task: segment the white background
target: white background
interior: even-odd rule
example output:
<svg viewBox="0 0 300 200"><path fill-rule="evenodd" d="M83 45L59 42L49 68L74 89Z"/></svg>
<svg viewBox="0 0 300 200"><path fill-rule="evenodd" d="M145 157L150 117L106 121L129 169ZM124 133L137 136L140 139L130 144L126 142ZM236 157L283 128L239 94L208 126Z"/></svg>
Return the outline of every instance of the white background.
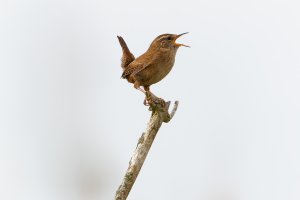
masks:
<svg viewBox="0 0 300 200"><path fill-rule="evenodd" d="M299 0L257 0L247 1L229 0L195 1L155 0L144 2L136 0L123 1L79 0L1 0L0 9L0 200L103 200L112 199L128 165L128 161L140 135L144 131L150 114L142 103L144 96L124 80L119 78L122 72L120 66L121 51L116 36L122 35L133 53L137 56L143 53L158 34L190 32L179 40L193 48L179 48L174 70L161 82L151 87L155 94L168 100L179 100L180 104L175 117L169 124L164 124L154 143L143 168L130 194L129 199L158 200L201 200L300 200L300 92L300 11Z"/></svg>

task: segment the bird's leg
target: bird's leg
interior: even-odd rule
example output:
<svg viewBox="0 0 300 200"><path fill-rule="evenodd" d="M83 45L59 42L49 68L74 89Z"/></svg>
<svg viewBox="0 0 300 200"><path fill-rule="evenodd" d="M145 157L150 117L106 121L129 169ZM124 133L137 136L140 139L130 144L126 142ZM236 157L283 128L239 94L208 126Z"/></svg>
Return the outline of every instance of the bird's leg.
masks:
<svg viewBox="0 0 300 200"><path fill-rule="evenodd" d="M139 88L135 88L142 92L146 95L146 93L142 88L138 87Z"/></svg>
<svg viewBox="0 0 300 200"><path fill-rule="evenodd" d="M145 94L144 104L145 106L149 106L149 99L152 95L152 93L150 91L150 86L144 86Z"/></svg>
<svg viewBox="0 0 300 200"><path fill-rule="evenodd" d="M149 104L147 98L147 94L153 95L149 90L149 88L147 92L145 87L144 86L145 90L143 90L140 86L140 84L136 81L134 84L134 88L144 93L146 97L145 98L143 102L145 106L149 106Z"/></svg>
<svg viewBox="0 0 300 200"><path fill-rule="evenodd" d="M163 108L165 105L165 101L162 99L154 95L150 90L150 86L144 86L145 94L146 96L144 102L144 106L145 104L147 106L153 102L156 104L160 104Z"/></svg>
<svg viewBox="0 0 300 200"><path fill-rule="evenodd" d="M146 91L145 91L141 88L140 87L139 83L136 81L134 84L134 88L142 92L146 95Z"/></svg>

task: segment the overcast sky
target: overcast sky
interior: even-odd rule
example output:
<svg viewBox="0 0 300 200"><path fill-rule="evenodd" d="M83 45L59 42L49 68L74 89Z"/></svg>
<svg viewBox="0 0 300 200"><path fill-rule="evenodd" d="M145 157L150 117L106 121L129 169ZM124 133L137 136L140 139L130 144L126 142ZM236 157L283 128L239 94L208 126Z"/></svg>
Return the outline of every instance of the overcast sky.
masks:
<svg viewBox="0 0 300 200"><path fill-rule="evenodd" d="M159 133L128 199L159 200L283 200L300 200L300 91L300 2L295 0L263 0L241 1L236 0L184 1L145 1L132 0L126 1L42 0L1 0L0 7L0 200L103 200L112 199L122 179L138 139L145 128L150 115L143 103L144 96L125 80L119 78L122 72L120 65L121 49L115 36L122 35L135 56L142 54L158 34L190 32L179 41L192 47L178 49L174 68L165 79L152 87L153 93L167 100L180 100L177 113L169 124L164 124Z"/></svg>

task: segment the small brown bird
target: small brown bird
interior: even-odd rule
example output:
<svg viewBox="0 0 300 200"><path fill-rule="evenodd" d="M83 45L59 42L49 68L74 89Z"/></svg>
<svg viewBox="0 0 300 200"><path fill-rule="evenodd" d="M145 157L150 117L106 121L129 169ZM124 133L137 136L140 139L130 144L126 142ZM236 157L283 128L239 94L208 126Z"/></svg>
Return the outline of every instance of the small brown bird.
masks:
<svg viewBox="0 0 300 200"><path fill-rule="evenodd" d="M135 88L141 90L145 95L148 91L154 100L158 98L150 92L150 86L162 80L171 70L174 64L177 50L181 46L190 47L183 44L176 43L176 40L181 36L188 32L177 35L178 34L162 34L155 38L146 52L137 58L135 59L134 55L131 53L123 38L120 36L117 37L122 48L123 54L121 60L121 66L124 70L121 77L128 80L128 82L133 83ZM144 86L144 90L139 87Z"/></svg>

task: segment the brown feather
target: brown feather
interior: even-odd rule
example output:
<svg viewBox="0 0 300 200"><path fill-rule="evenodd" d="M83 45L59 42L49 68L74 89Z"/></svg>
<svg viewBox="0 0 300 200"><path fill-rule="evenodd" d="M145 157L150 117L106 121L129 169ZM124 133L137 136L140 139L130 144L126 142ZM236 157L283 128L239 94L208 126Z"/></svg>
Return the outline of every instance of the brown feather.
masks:
<svg viewBox="0 0 300 200"><path fill-rule="evenodd" d="M130 63L135 59L134 55L131 53L126 43L122 37L121 36L117 36L117 37L122 48L123 54L121 60L121 66L124 71Z"/></svg>

